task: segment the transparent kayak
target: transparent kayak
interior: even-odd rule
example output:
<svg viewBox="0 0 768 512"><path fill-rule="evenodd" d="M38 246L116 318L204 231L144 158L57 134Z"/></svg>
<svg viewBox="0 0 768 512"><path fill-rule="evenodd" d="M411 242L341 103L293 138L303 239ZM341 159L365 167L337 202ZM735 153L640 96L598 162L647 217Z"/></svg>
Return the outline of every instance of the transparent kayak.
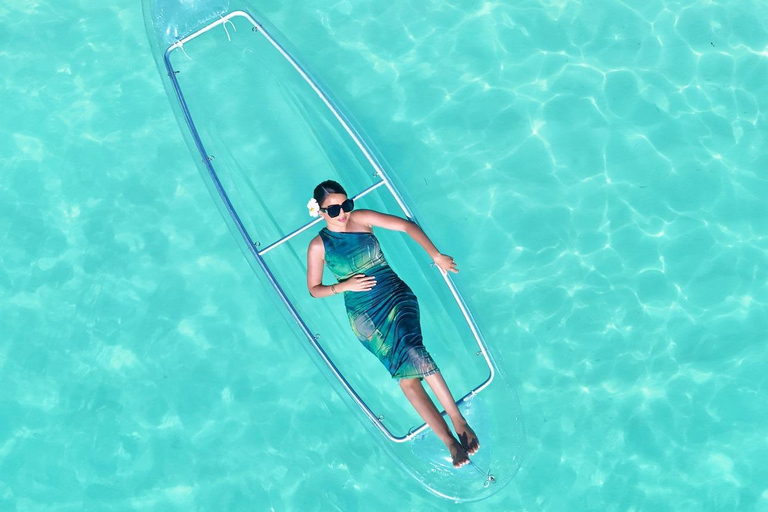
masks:
<svg viewBox="0 0 768 512"><path fill-rule="evenodd" d="M448 450L416 413L386 369L360 345L350 328L341 295L314 300L306 290L306 248L322 226L322 219L308 217L306 204L316 183L331 178L341 183L359 207L390 213L418 222L411 201L370 140L306 65L301 64L287 39L250 5L222 0L143 0L144 19L150 44L175 116L202 176L224 218L262 284L273 289L277 306L294 330L296 338L331 385L368 432L404 470L433 494L456 501L474 501L489 497L509 483L519 469L524 436L519 404L509 379L497 364L498 357L485 341L461 293L459 274L450 275L431 265L424 250L401 232L376 231L390 265L419 297L424 343L437 363L462 412L479 437L481 447L466 466L453 468ZM326 268L323 283L336 282ZM446 414L428 389L440 411Z"/></svg>

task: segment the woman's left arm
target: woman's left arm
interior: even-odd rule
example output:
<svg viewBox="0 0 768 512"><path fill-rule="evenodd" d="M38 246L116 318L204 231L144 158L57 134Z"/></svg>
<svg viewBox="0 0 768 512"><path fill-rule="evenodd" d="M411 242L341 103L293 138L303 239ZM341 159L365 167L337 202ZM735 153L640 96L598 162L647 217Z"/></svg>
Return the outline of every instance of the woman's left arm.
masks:
<svg viewBox="0 0 768 512"><path fill-rule="evenodd" d="M453 258L440 252L431 241L424 231L415 223L409 220L387 214L380 213L373 210L357 210L356 221L362 222L371 227L375 226L398 231L403 231L410 235L429 255L438 267L445 271L459 272Z"/></svg>

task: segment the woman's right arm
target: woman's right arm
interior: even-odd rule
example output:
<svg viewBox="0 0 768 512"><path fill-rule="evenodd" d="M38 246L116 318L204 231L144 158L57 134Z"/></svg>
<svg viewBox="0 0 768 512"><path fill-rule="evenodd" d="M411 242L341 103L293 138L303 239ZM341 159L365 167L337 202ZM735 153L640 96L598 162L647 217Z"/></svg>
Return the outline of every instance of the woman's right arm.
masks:
<svg viewBox="0 0 768 512"><path fill-rule="evenodd" d="M307 286L311 296L317 298L326 297L334 294L330 286L322 285L324 258L324 248L322 240L318 235L311 241L308 248L307 257ZM344 290L340 289L341 283L334 285L336 292L340 293Z"/></svg>

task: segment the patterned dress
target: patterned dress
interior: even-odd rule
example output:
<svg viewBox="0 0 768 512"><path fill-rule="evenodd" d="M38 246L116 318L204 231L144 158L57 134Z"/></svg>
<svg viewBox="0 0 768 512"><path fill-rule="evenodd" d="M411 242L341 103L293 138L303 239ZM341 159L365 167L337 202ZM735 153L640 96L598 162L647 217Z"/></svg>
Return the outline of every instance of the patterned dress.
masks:
<svg viewBox="0 0 768 512"><path fill-rule="evenodd" d="M352 330L366 349L376 356L389 372L393 379L414 378L419 379L440 371L423 344L419 316L419 307L416 296L411 289L391 268L385 259L376 236L372 233L362 232L335 232L324 228L319 232L324 244L326 264L340 282L358 274L376 277L376 283L371 290L358 292L350 291L344 292L344 301Z"/></svg>

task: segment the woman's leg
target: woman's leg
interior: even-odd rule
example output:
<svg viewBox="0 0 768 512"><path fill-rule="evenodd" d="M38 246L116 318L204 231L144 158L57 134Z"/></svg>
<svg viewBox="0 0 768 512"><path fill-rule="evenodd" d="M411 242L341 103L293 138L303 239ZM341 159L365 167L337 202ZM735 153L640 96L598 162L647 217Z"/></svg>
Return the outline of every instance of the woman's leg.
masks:
<svg viewBox="0 0 768 512"><path fill-rule="evenodd" d="M455 430L465 450L470 454L476 453L479 448L479 443L476 435L467 422L459 410L453 397L447 385L439 371L426 377L427 382L434 393L451 419Z"/></svg>
<svg viewBox="0 0 768 512"><path fill-rule="evenodd" d="M425 422L429 425L435 433L446 445L450 450L454 466L459 467L464 465L469 462L466 451L456 439L451 432L447 424L424 389L418 377L408 379L400 379L399 384L405 395Z"/></svg>

